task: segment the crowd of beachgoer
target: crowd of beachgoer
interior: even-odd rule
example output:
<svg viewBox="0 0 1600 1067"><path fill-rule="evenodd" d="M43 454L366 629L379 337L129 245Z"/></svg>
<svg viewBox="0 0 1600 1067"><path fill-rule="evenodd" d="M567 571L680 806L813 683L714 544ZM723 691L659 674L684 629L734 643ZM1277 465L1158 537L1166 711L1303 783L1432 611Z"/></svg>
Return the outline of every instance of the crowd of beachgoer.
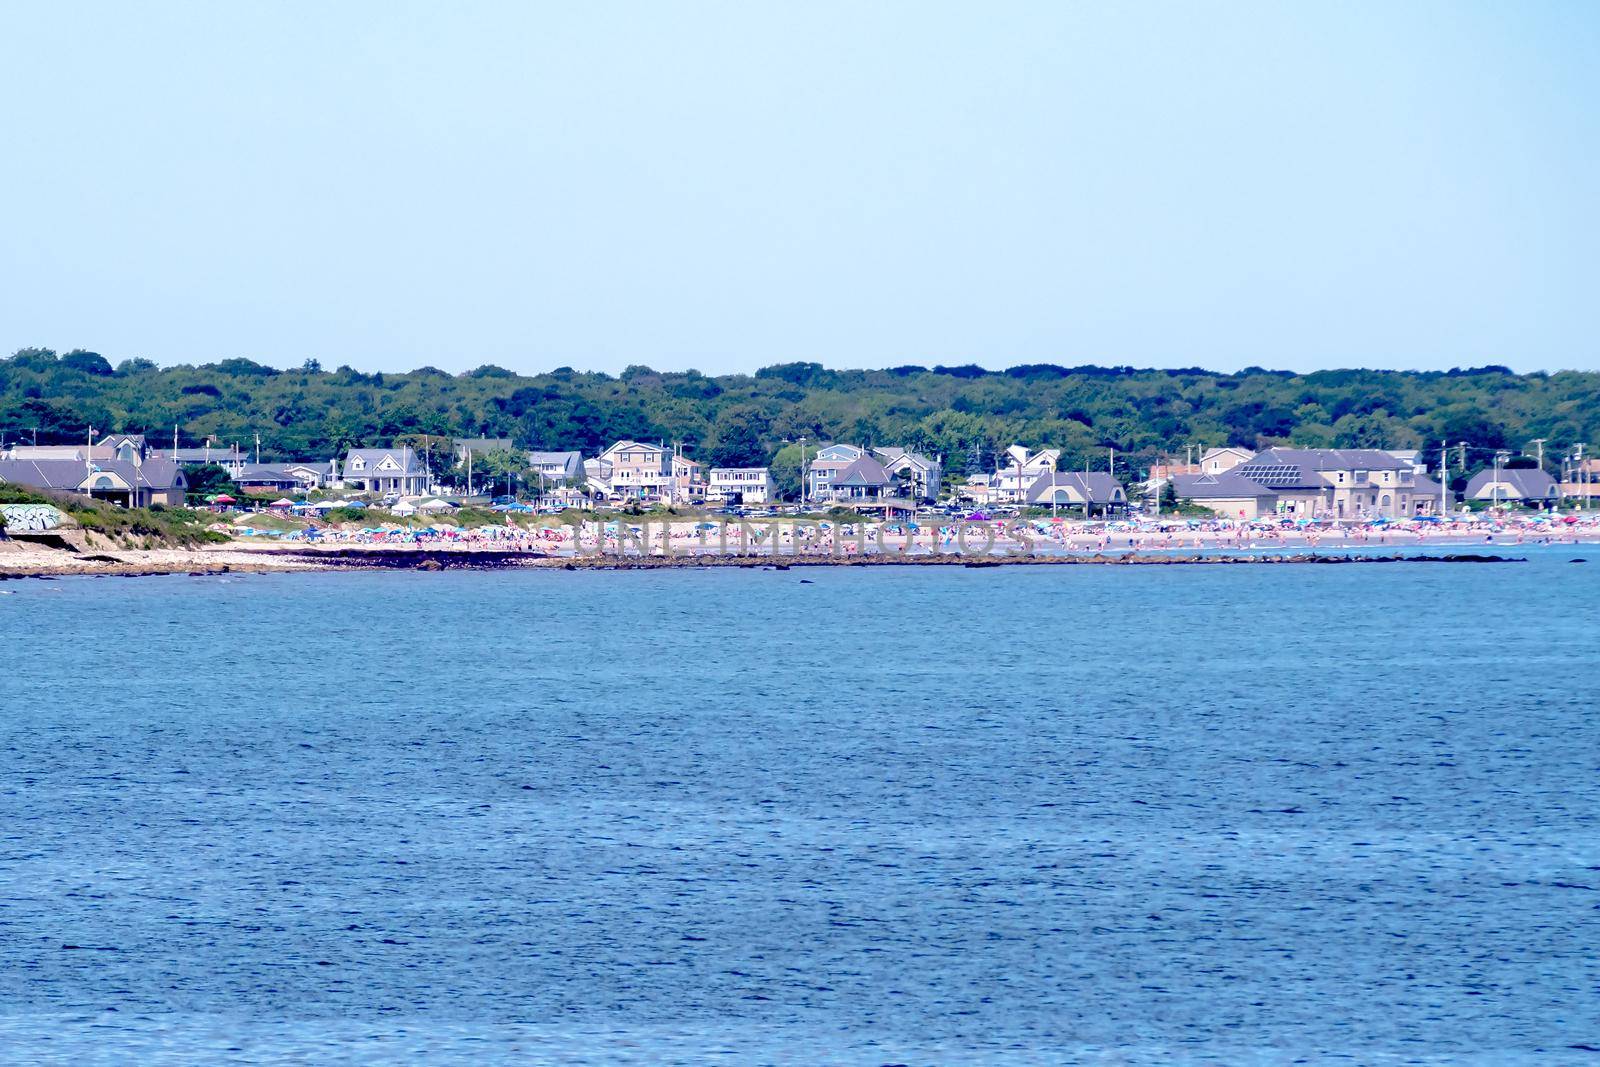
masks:
<svg viewBox="0 0 1600 1067"><path fill-rule="evenodd" d="M1136 519L1087 522L1043 519L844 522L777 520L711 522L682 519L620 520L528 525L508 517L505 523L463 527L445 523L423 526L310 523L294 530L250 528L250 515L236 517L229 532L302 544L487 549L555 555L749 553L845 555L868 553L1102 552L1404 546L1462 543L1566 543L1600 540L1600 516L1494 516L1481 513L1436 519L1322 523L1217 519Z"/></svg>

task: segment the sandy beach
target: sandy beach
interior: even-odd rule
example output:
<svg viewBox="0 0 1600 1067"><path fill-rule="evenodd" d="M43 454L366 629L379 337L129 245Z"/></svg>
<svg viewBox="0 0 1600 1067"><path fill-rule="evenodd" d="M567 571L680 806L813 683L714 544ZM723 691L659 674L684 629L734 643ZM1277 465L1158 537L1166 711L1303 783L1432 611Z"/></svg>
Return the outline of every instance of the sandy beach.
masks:
<svg viewBox="0 0 1600 1067"><path fill-rule="evenodd" d="M66 548L20 539L0 539L0 578L82 575L117 576L311 571L373 568L432 570L451 568L657 569L662 567L765 566L960 565L1294 562L1415 558L1419 549L1439 560L1441 548L1460 549L1441 558L1472 557L1478 549L1534 544L1594 545L1600 539L1591 525L1534 535L1527 531L1359 530L1337 536L1292 530L1063 530L1060 537L973 536L962 546L936 532L891 534L868 528L838 540L801 535L799 546L789 530L742 545L732 528L726 541L696 529L694 523L673 523L665 550L658 530L654 541L608 537L601 552L597 528L587 531L576 550L571 539L546 541L510 536L429 538L400 542L341 538L337 531L314 542L239 538L227 543L181 548L126 549L69 537Z"/></svg>

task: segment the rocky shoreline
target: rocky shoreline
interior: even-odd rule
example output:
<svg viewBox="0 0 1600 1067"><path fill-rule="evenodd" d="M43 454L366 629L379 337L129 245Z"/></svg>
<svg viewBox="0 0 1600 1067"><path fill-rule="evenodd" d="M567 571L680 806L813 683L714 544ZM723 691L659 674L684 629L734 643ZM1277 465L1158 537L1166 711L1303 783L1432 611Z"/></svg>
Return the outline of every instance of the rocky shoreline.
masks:
<svg viewBox="0 0 1600 1067"><path fill-rule="evenodd" d="M533 569L622 571L718 568L788 570L793 568L935 566L980 569L1009 566L1257 566L1408 563L1494 563L1525 562L1524 558L1474 553L1425 554L1412 552L1365 554L1303 551L1272 555L1232 555L1193 553L1068 554L1052 556L870 553L861 555L683 554L667 556L591 555L576 557L518 550L355 547L326 548L229 548L76 552L31 550L22 553L0 552L0 579L81 575L106 576L210 575L307 571L412 570L416 571Z"/></svg>

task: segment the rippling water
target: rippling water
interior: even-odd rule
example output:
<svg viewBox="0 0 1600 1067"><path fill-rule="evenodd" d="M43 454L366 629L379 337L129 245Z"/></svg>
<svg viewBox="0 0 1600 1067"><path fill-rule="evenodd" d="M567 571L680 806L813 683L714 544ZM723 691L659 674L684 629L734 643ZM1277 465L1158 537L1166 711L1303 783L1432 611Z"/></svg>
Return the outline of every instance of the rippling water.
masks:
<svg viewBox="0 0 1600 1067"><path fill-rule="evenodd" d="M793 570L785 572L331 574L3 583L0 615L8 640L0 725L0 1058L7 1062L995 1062L1576 1061L1600 1044L1600 717L1595 716L1599 563L1569 565L1575 550L1531 550L1521 566Z"/></svg>

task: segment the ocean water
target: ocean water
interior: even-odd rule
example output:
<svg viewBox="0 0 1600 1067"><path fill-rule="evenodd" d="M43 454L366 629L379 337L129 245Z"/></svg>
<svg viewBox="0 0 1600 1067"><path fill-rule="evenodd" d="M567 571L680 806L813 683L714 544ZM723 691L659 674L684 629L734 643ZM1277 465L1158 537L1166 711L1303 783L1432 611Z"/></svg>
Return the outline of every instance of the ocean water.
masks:
<svg viewBox="0 0 1600 1067"><path fill-rule="evenodd" d="M1526 564L1323 567L893 569L612 573L372 573L0 582L0 1063L1287 1063L1595 1062L1600 1044L1600 550L1528 548Z"/></svg>

